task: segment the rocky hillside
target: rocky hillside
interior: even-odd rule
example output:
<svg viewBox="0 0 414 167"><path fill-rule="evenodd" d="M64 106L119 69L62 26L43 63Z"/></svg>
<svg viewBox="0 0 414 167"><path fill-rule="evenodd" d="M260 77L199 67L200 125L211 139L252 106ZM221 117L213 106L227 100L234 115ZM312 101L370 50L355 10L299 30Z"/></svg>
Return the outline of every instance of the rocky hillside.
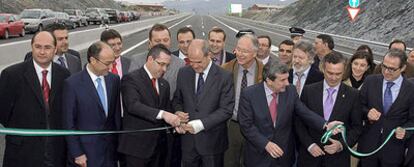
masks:
<svg viewBox="0 0 414 167"><path fill-rule="evenodd" d="M270 14L258 14L247 16L250 18L267 21L274 23L290 26L294 25L308 29L336 34L341 35L388 43L394 39L401 39L405 41L409 47L414 47L414 1L410 0L394 0L390 1L386 0L361 0L360 11L355 21L351 23L346 9L348 1L331 0L327 1L317 0L299 0L277 13Z"/></svg>
<svg viewBox="0 0 414 167"><path fill-rule="evenodd" d="M89 7L104 7L120 9L120 5L114 1L112 0L0 0L0 12L15 13L20 13L23 9L28 8L48 8L57 11L61 11L66 8L70 8L85 9Z"/></svg>

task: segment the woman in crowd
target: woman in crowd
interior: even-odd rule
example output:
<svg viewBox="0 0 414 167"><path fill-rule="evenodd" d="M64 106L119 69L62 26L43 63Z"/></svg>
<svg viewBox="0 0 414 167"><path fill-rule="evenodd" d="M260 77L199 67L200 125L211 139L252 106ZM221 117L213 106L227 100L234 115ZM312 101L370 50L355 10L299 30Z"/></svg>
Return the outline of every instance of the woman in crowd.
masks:
<svg viewBox="0 0 414 167"><path fill-rule="evenodd" d="M367 75L372 74L373 70L371 67L375 65L373 61L372 55L371 57L369 53L370 52L362 51L357 51L351 58L348 63L344 77L344 83L357 89L360 89L363 83L363 82Z"/></svg>

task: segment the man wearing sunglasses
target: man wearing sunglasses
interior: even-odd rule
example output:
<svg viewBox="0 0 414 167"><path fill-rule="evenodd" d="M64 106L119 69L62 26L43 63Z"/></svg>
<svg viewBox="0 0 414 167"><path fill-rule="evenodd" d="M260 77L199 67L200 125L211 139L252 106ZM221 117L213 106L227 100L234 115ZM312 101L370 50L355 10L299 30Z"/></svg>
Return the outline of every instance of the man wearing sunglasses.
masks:
<svg viewBox="0 0 414 167"><path fill-rule="evenodd" d="M361 158L361 167L375 167L379 166L388 167L397 167L402 165L405 153L405 139L410 138L410 133L399 127L410 127L414 126L414 99L410 97L414 92L414 85L401 75L406 68L407 57L404 51L397 49L390 49L386 54L381 65L381 75L372 75L367 77L360 91L363 119L364 121L363 132L358 141L358 152L370 152L379 147L380 144L384 142L389 133L395 128L397 128L396 132L385 147L377 153L371 156Z"/></svg>

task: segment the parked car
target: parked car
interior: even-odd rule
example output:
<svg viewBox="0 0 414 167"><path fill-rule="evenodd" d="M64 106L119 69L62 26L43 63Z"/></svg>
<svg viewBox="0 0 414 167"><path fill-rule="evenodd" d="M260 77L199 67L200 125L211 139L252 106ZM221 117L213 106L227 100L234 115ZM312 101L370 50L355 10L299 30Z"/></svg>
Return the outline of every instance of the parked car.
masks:
<svg viewBox="0 0 414 167"><path fill-rule="evenodd" d="M124 11L119 12L121 13L121 18L122 22L129 22L130 20L128 14L128 12Z"/></svg>
<svg viewBox="0 0 414 167"><path fill-rule="evenodd" d="M132 13L134 20L139 20L141 16L141 14L140 13L136 11L132 11Z"/></svg>
<svg viewBox="0 0 414 167"><path fill-rule="evenodd" d="M85 15L82 10L76 9L64 9L64 12L68 14L69 15L69 19L73 22L77 24L78 27L83 26L81 25L86 26L88 25L88 17L86 16Z"/></svg>
<svg viewBox="0 0 414 167"><path fill-rule="evenodd" d="M89 17L88 22L90 24L100 24L105 23L109 24L109 16L105 11L104 9L100 8L87 8L86 11L86 15Z"/></svg>
<svg viewBox="0 0 414 167"><path fill-rule="evenodd" d="M17 15L5 13L0 13L0 37L7 39L11 36L15 36L13 35L20 36L25 36L25 32L23 20L22 22Z"/></svg>
<svg viewBox="0 0 414 167"><path fill-rule="evenodd" d="M120 23L121 22L121 18L120 13L119 11L115 9L111 9L107 8L106 10L105 8L105 12L109 15L109 21L112 22L112 21L116 23Z"/></svg>
<svg viewBox="0 0 414 167"><path fill-rule="evenodd" d="M63 12L55 12L55 16L57 20L57 24L58 23L65 25L68 29L72 29L76 28L77 24L75 22L71 21L68 14Z"/></svg>
<svg viewBox="0 0 414 167"><path fill-rule="evenodd" d="M23 22L24 22L25 26L25 30L29 32L33 32L42 31L44 27L45 27L56 22L56 19L52 10L48 9L25 9L21 12L20 17Z"/></svg>

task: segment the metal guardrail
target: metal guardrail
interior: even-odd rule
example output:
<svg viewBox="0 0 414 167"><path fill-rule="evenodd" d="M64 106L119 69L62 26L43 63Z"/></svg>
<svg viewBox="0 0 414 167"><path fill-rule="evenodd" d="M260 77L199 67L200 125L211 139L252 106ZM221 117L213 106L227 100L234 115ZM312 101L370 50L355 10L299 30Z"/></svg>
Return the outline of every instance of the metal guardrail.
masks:
<svg viewBox="0 0 414 167"><path fill-rule="evenodd" d="M378 62L378 58L383 57L385 52L388 50L388 43L373 41L357 38L345 36L324 32L317 31L306 29L305 28L306 33L305 38L312 39L313 39L319 34L325 34L329 35L333 37L335 41L335 45L351 49L357 48L359 46L363 44L370 46L374 53L374 58L377 58L377 62ZM261 24L261 25L274 27L279 29L283 29L287 32L290 27L288 26L277 24L260 21L252 20L250 19L231 16L224 16L228 18L243 20L248 22L252 22L256 24ZM407 48L407 52L413 50L413 48Z"/></svg>

